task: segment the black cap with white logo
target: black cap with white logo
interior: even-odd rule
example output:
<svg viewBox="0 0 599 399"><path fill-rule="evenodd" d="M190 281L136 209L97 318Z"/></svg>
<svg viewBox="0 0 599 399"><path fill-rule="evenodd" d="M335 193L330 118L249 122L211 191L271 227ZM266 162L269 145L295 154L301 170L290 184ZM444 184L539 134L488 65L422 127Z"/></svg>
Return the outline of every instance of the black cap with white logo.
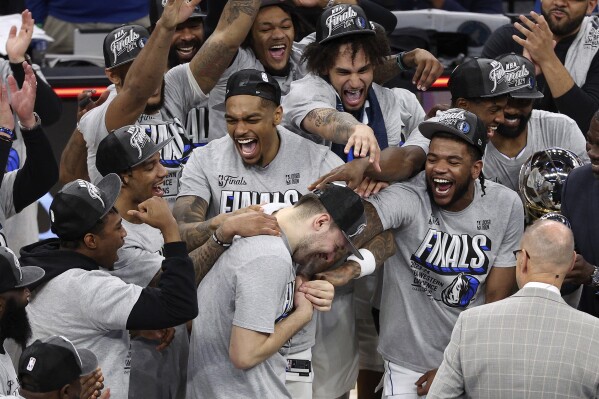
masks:
<svg viewBox="0 0 599 399"><path fill-rule="evenodd" d="M41 279L45 274L44 270L36 266L21 266L15 254L8 247L0 247L0 293L2 293L16 289L27 287Z"/></svg>
<svg viewBox="0 0 599 399"><path fill-rule="evenodd" d="M517 89L513 87L509 87L505 77L505 71L502 65L499 61L491 59L474 57L469 59L458 66L451 73L448 84L453 99L464 98L495 97L509 93Z"/></svg>
<svg viewBox="0 0 599 399"><path fill-rule="evenodd" d="M55 195L50 207L51 230L61 239L70 240L80 239L99 221L112 209L120 192L121 180L117 174L111 173L100 180L97 185L81 179L68 183Z"/></svg>
<svg viewBox="0 0 599 399"><path fill-rule="evenodd" d="M537 88L537 83L535 75L535 68L533 63L525 57L512 53L510 54L505 54L496 58L502 65L505 71L505 78L509 87L516 89L510 93L510 96L514 98L535 99L544 97L543 93L539 92Z"/></svg>
<svg viewBox="0 0 599 399"><path fill-rule="evenodd" d="M369 21L361 7L355 5L341 4L324 10L320 17L316 32L316 42L323 44L335 39L351 35L375 35L375 26Z"/></svg>
<svg viewBox="0 0 599 399"><path fill-rule="evenodd" d="M83 376L90 374L98 368L98 358L89 350L82 348L76 348L72 342L63 336L51 336L43 341L37 340L23 351L20 357L18 371L21 388L31 392L44 393L59 390L66 385Z"/></svg>
<svg viewBox="0 0 599 399"><path fill-rule="evenodd" d="M451 134L463 140L478 149L482 155L484 153L487 141L487 130L484 124L475 114L460 108L453 108L444 112L440 112L434 117L420 123L418 128L422 135L428 139L432 139L435 133L443 132Z"/></svg>
<svg viewBox="0 0 599 399"><path fill-rule="evenodd" d="M112 133L108 134L100 143L96 155L96 166L99 172L104 176L110 173L120 173L128 170L141 164L151 157L172 141L172 136L158 144L153 142L145 129L137 125L127 125L116 130Z"/></svg>
<svg viewBox="0 0 599 399"><path fill-rule="evenodd" d="M105 67L109 69L133 61L142 50L150 35L147 29L138 25L125 25L115 29L106 36L104 40L103 50L105 63Z"/></svg>
<svg viewBox="0 0 599 399"><path fill-rule="evenodd" d="M352 253L357 257L363 261L363 257L352 242L351 238L363 231L366 226L366 218L362 201L359 195L349 188L338 184L328 183L321 189L314 190L313 192L318 198L342 232L349 244Z"/></svg>
<svg viewBox="0 0 599 399"><path fill-rule="evenodd" d="M248 95L260 97L271 101L280 106L281 96L281 90L277 81L266 72L253 69L245 69L237 72L230 76L227 82L225 100L232 96L241 95Z"/></svg>

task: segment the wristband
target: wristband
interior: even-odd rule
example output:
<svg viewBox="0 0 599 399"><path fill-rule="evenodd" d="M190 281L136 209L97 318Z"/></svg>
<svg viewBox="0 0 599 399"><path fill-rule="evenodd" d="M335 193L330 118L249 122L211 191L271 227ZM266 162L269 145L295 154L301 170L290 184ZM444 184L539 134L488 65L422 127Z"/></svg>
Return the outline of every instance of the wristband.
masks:
<svg viewBox="0 0 599 399"><path fill-rule="evenodd" d="M406 52L404 51L405 52L400 52L396 57L396 62L398 66L401 71L405 71L409 69L409 68L406 67L402 60L403 57Z"/></svg>
<svg viewBox="0 0 599 399"><path fill-rule="evenodd" d="M35 118L35 122L33 126L29 127L26 127L21 124L20 120L18 120L18 124L20 128L21 131L29 131L33 130L37 128L41 125L41 120L39 116L36 112L33 112L34 118Z"/></svg>
<svg viewBox="0 0 599 399"><path fill-rule="evenodd" d="M354 255L349 256L346 261L354 261L360 265L360 275L356 279L360 278L364 276L372 274L376 268L376 263L375 258L371 251L362 247L359 251L362 256L365 259L361 260Z"/></svg>
<svg viewBox="0 0 599 399"><path fill-rule="evenodd" d="M4 127L0 127L0 132L4 133L10 136L10 139L13 140L15 139L15 136L13 130Z"/></svg>
<svg viewBox="0 0 599 399"><path fill-rule="evenodd" d="M591 276L591 286L596 288L599 287L599 268L598 266L594 266L594 270L592 275Z"/></svg>
<svg viewBox="0 0 599 399"><path fill-rule="evenodd" d="M223 242L216 236L216 232L215 232L212 234L212 238L215 243L222 247L227 248L231 246L231 243L227 243Z"/></svg>

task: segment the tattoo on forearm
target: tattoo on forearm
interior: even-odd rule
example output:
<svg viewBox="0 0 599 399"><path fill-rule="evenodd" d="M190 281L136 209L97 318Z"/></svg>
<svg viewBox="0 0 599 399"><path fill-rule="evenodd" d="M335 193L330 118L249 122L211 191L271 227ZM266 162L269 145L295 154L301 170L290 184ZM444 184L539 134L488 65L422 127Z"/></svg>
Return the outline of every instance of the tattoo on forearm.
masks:
<svg viewBox="0 0 599 399"><path fill-rule="evenodd" d="M386 259L395 254L396 250L395 240L391 231L387 230L382 233L377 235L362 247L367 249L371 251L375 258L377 267L379 267L383 264Z"/></svg>
<svg viewBox="0 0 599 399"><path fill-rule="evenodd" d="M239 15L244 14L249 16L253 18L257 11L259 3L255 0L230 0L229 2L223 11L225 14L226 20L229 25L235 22Z"/></svg>
<svg viewBox="0 0 599 399"><path fill-rule="evenodd" d="M360 123L350 114L345 112L340 112L334 109L322 108L311 110L305 117L307 121L314 124L317 128L324 127L329 127L332 131L332 137L326 137L336 143L346 143L350 136L352 135L354 127Z"/></svg>
<svg viewBox="0 0 599 399"><path fill-rule="evenodd" d="M201 54L197 54L190 65L192 72L199 84L201 89L206 93L212 90L220 78L222 74L230 64L238 49L232 48L221 42L206 41L200 50Z"/></svg>
<svg viewBox="0 0 599 399"><path fill-rule="evenodd" d="M181 237L186 244L188 252L199 247L208 240L213 232L210 226L210 221L205 221L208 205L207 201L200 197L194 196L186 196L178 199L173 210L173 214L178 223Z"/></svg>
<svg viewBox="0 0 599 399"><path fill-rule="evenodd" d="M353 238L353 241L356 246L360 247L369 241L375 236L379 234L383 231L382 223L378 214L376 210L372 204L367 201L363 201L366 218L366 228L359 234Z"/></svg>
<svg viewBox="0 0 599 399"><path fill-rule="evenodd" d="M203 278L210 270L219 257L225 250L225 248L219 245L212 240L209 240L198 248L194 250L189 254L194 266L196 287L198 286Z"/></svg>

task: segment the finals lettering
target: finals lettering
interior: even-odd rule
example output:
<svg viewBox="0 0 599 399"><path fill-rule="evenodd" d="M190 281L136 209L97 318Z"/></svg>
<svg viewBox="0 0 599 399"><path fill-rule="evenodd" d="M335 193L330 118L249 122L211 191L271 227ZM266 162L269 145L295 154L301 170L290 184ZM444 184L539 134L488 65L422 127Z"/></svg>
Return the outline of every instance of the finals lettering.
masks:
<svg viewBox="0 0 599 399"><path fill-rule="evenodd" d="M289 189L283 193L279 192L266 192L242 191L222 190L221 192L219 213L228 213L252 205L257 205L263 203L282 203L295 204L302 195L297 190L293 189Z"/></svg>
<svg viewBox="0 0 599 399"><path fill-rule="evenodd" d="M115 33L114 38L110 46L111 51L114 57L114 62L116 63L120 55L126 52L128 53L138 47L143 48L144 42L140 40L138 43L140 36L132 27L127 33L123 29Z"/></svg>
<svg viewBox="0 0 599 399"><path fill-rule="evenodd" d="M327 17L325 23L329 30L328 35L329 37L333 31L343 27L347 27L354 24L353 18L357 16L357 13L350 7L346 9L346 8L342 6L338 6L333 9L331 15Z"/></svg>
<svg viewBox="0 0 599 399"><path fill-rule="evenodd" d="M491 241L487 236L480 234L471 237L465 234L459 235L453 235L440 231L429 229L424 239L416 252L412 255L411 260L427 269L431 270L439 274L450 275L455 275L461 273L468 273L482 275L487 273L489 265L489 259L486 253L491 250Z"/></svg>

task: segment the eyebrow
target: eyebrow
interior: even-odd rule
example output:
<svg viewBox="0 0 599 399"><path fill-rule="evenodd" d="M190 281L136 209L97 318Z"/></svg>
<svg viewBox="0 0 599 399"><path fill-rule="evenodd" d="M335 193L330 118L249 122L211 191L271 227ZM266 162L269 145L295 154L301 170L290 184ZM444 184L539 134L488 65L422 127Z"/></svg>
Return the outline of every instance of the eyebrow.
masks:
<svg viewBox="0 0 599 399"><path fill-rule="evenodd" d="M273 25L277 23L276 21L263 21L258 23L259 26L264 26L264 25L268 26ZM287 22L292 22L292 20L290 17L286 17L278 22L280 24Z"/></svg>
<svg viewBox="0 0 599 399"><path fill-rule="evenodd" d="M245 120L257 117L261 117L261 114L257 112L251 114L244 116L246 117L238 118L234 117L229 114L225 113L225 118L227 118L237 120L242 119L240 120Z"/></svg>

